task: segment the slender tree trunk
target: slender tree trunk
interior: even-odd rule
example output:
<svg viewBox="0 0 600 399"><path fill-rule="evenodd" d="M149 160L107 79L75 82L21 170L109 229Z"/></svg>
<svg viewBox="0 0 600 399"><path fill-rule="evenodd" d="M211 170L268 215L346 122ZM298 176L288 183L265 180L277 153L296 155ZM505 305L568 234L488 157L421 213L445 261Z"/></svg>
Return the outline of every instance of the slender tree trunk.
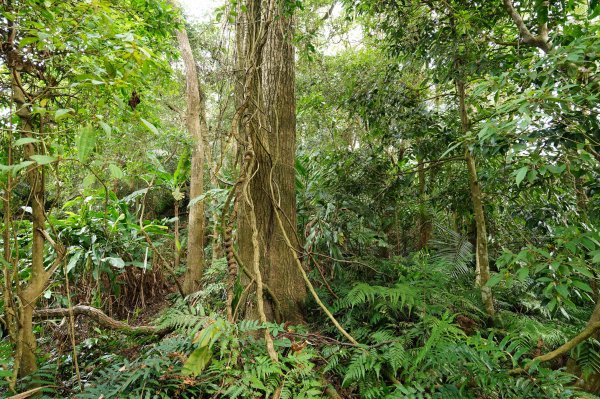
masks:
<svg viewBox="0 0 600 399"><path fill-rule="evenodd" d="M431 221L426 212L425 196L426 192L426 176L423 161L419 159L417 169L419 193L420 206L419 217L419 238L416 250L420 250L427 246L428 243L431 236L432 225Z"/></svg>
<svg viewBox="0 0 600 399"><path fill-rule="evenodd" d="M4 285L2 291L4 302L4 310L6 327L12 345L16 345L15 340L17 336L17 321L18 309L15 303L13 295L13 277L16 268L13 264L11 239L12 223L12 207L11 203L12 189L12 176L8 173L5 189L5 193L2 197L4 216L2 237L3 239L3 257L4 261L3 268L3 281ZM7 151L8 155L8 166L12 165L12 153L10 136L13 132L7 132L9 138Z"/></svg>
<svg viewBox="0 0 600 399"><path fill-rule="evenodd" d="M19 362L19 375L24 376L28 375L37 369L36 354L36 341L33 331L33 324L32 315L37 300L43 292L49 277L44 268L44 249L45 239L43 234L45 222L45 202L44 167L34 164L27 170L27 177L31 192L32 234L31 276L26 286L18 291L20 302L20 312L16 339L17 351L20 355ZM20 82L20 75L18 71L12 70L12 80L13 100L17 108L16 112L21 122L21 130L24 137L33 138L32 115ZM34 143L25 145L25 156L28 160L33 155L39 154Z"/></svg>
<svg viewBox="0 0 600 399"><path fill-rule="evenodd" d="M246 96L250 97L247 110L246 139L253 154L253 166L249 174L246 196L247 201L241 201L239 224L239 247L241 260L248 269L258 259L261 277L271 293L264 301L265 313L269 320L286 321L297 323L303 320L302 308L306 295L305 283L295 264L299 246L296 233L295 164L295 132L296 124L295 111L293 29L292 18L284 15L278 2L270 1L248 0L248 31L244 34L246 59L253 60L258 65L246 65L246 73L254 71L256 75ZM246 317L253 318L260 311L251 305L246 310ZM276 212L280 212L284 221L283 232L277 222ZM251 239L256 228L258 235L258 249ZM290 238L293 248L289 247L284 235ZM247 53L256 50L263 52L252 56ZM260 44L261 39L266 40L263 48Z"/></svg>
<svg viewBox="0 0 600 399"><path fill-rule="evenodd" d="M191 157L190 199L194 199L203 193L204 155L204 142L203 138L207 136L208 129L205 116L204 100L199 87L196 65L186 30L183 28L177 32L177 37L185 67L186 79L187 107L187 117L186 124L188 132L194 142ZM190 207L188 222L188 237L187 268L184 279L183 288L185 293L190 293L199 289L204 269L204 205L201 200Z"/></svg>
<svg viewBox="0 0 600 399"><path fill-rule="evenodd" d="M482 300L487 314L491 317L495 316L495 312L491 288L486 285L490 277L488 248L487 243L487 233L485 217L483 205L482 193L478 178L475 160L470 150L465 147L465 159L468 172L471 198L473 206L473 210L476 226L476 284L480 287ZM461 128L464 134L470 129L470 125L466 105L466 95L465 82L458 78L456 83L459 101L459 108L461 123Z"/></svg>
<svg viewBox="0 0 600 399"><path fill-rule="evenodd" d="M179 228L180 230L179 215L179 201L175 199L174 208L174 215L175 219L174 232L174 269L177 270L180 264L180 233Z"/></svg>

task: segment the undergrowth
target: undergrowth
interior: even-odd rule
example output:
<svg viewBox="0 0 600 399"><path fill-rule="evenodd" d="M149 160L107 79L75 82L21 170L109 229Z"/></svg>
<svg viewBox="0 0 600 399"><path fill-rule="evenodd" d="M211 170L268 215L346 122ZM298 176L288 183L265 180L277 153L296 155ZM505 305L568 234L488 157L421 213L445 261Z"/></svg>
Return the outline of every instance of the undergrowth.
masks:
<svg viewBox="0 0 600 399"><path fill-rule="evenodd" d="M192 296L186 301L178 300L155 321L158 326L173 328L173 333L161 340L147 343L138 348L139 355L130 359L114 350L114 339L78 347L83 390L79 391L76 380L71 379L72 386L60 396L82 399L108 398L327 398L334 389L342 398L384 399L389 398L471 398L475 399L534 398L562 399L591 397L573 387L573 376L559 367L555 370L538 365L528 374L511 375L510 371L523 365L534 356L564 343L583 322L574 318L567 323L550 319L539 313L519 314L514 309L527 309L513 297L500 298L504 306L493 326L482 313L479 296L471 287L472 272L457 273L446 264L422 254L410 259L395 259L376 266L382 273L371 276L368 283L350 284L358 274L365 274L360 265L336 269L335 283L340 295L338 299L330 297L324 289L319 292L343 325L362 344L358 347L348 344L321 315L313 317L311 326L293 326L245 321L230 323L215 310L222 297L216 282L213 297ZM600 370L597 344L593 342L577 347L576 357L584 370ZM65 354L61 370L42 369L41 383L51 386L55 383L57 372L65 373L72 363ZM267 354L262 335L263 328L269 329L279 356L278 362L272 361ZM105 350L110 341L114 355L90 356ZM46 397L57 397L60 388L47 388Z"/></svg>

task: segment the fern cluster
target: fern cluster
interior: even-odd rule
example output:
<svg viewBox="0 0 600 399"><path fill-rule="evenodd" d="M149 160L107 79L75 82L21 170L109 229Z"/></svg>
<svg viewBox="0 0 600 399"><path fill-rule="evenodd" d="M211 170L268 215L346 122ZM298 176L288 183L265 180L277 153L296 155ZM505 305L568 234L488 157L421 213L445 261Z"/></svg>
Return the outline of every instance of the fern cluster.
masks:
<svg viewBox="0 0 600 399"><path fill-rule="evenodd" d="M309 399L327 398L326 389L335 389L343 398L388 399L430 398L435 399L461 398L484 399L555 399L584 398L584 394L572 386L573 376L563 371L540 367L531 375L511 375L510 370L522 366L538 352L548 350L561 344L580 327L575 324L550 321L542 316L517 314L509 303L501 309L494 327L486 325L478 293L472 293L471 274L456 274L449 270L446 262L422 253L410 259L394 259L378 267L386 274L373 275L369 282L353 284L354 276L359 270L350 267L338 273L335 283L341 295L337 300L323 295L338 319L362 345L348 345L326 320L307 327L318 334L303 334L306 327L290 326L247 320L231 323L218 314L204 311L219 300L219 290L213 291L213 296L194 296L176 302L156 321L159 327L173 330L172 335L159 342L141 347L139 356L131 360L115 355L107 361L94 363L82 347L81 360L98 367L84 376L84 391L71 396L79 399L106 398L248 398L269 397ZM600 359L596 342L581 344L573 353L583 372L600 372ZM262 336L266 328L273 337L278 359L276 363L268 356Z"/></svg>

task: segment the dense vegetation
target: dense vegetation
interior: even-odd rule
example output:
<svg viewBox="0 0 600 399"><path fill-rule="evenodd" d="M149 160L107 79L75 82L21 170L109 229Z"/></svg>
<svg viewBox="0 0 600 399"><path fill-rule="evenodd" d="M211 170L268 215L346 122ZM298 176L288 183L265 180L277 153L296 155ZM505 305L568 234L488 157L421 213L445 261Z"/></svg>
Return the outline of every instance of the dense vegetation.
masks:
<svg viewBox="0 0 600 399"><path fill-rule="evenodd" d="M207 23L186 17L177 4L166 0L0 0L0 191L1 201L0 396L18 398L446 398L596 398L600 391L600 4L594 0L226 0Z"/></svg>

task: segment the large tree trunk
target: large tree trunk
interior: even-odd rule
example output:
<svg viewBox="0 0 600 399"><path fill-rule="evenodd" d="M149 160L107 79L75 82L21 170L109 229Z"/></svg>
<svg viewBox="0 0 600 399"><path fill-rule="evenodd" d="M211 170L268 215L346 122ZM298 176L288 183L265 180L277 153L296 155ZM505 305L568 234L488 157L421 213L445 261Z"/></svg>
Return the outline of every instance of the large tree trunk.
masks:
<svg viewBox="0 0 600 399"><path fill-rule="evenodd" d="M476 283L480 288L482 300L487 314L491 317L495 316L495 311L491 289L486 285L490 277L488 248L487 243L487 231L482 197L482 193L478 178L475 160L469 149L465 147L465 159L469 177L470 191L476 227ZM461 122L461 128L464 134L470 129L470 125L466 105L466 97L465 82L459 78L456 83L459 102L459 110Z"/></svg>
<svg viewBox="0 0 600 399"><path fill-rule="evenodd" d="M177 32L177 37L185 67L186 79L187 107L187 117L186 124L188 132L194 142L191 157L190 199L194 199L203 193L204 153L204 143L203 138L207 136L208 129L205 117L205 109L199 85L196 66L186 30L183 28ZM188 222L188 237L187 268L184 280L183 287L185 293L190 293L199 289L204 269L204 205L201 201L190 206Z"/></svg>
<svg viewBox="0 0 600 399"><path fill-rule="evenodd" d="M245 98L249 98L247 104L245 138L247 148L253 153L252 169L248 171L248 183L244 192L245 198L240 201L239 233L239 249L242 262L248 270L258 260L261 277L271 295L265 297L264 309L267 319L297 323L303 320L302 309L306 294L305 284L302 276L295 264L299 247L296 234L295 165L295 129L294 50L292 44L293 27L291 16L284 15L278 2L249 0L247 8L249 12L248 30L244 33L246 58L257 65L246 65L245 71L256 75L246 86ZM246 307L246 317L255 318L260 311L253 302ZM284 220L284 232L278 226L276 211ZM260 42L261 37L266 31L267 37L263 47ZM258 245L252 242L253 233L257 233ZM262 54L247 54L257 48ZM293 249L286 243L285 235L290 239Z"/></svg>

